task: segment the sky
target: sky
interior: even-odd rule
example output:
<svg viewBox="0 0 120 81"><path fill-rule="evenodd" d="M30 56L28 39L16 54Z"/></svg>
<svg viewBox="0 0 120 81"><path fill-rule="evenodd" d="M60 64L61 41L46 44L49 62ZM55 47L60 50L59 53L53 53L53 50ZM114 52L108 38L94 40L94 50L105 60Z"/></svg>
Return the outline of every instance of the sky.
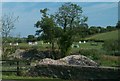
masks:
<svg viewBox="0 0 120 81"><path fill-rule="evenodd" d="M2 0L2 2L45 2L43 1L48 2L64 2L62 1L67 2L118 2L120 0Z"/></svg>
<svg viewBox="0 0 120 81"><path fill-rule="evenodd" d="M64 2L3 2L2 5L2 14L6 14L11 13L9 14L13 13L15 17L19 16L19 20L16 22L15 23L15 28L11 35L13 36L17 36L19 33L21 36L22 37L27 37L29 35L34 35L36 30L38 29L34 27L34 25L37 21L41 19L40 9L48 8L50 14L55 14L53 13L57 12L58 8L61 7L62 4L64 4ZM104 27L109 26L115 26L118 20L118 3L116 2L72 2L75 3L82 7L83 13L84 15L88 17L87 25L88 24L90 26L100 26Z"/></svg>

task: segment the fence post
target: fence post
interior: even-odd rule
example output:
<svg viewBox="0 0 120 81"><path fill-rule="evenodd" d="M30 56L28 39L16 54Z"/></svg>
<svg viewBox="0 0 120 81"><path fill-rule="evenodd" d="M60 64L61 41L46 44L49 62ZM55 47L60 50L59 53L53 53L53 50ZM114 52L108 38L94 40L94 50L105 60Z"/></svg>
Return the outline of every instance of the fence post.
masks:
<svg viewBox="0 0 120 81"><path fill-rule="evenodd" d="M20 76L20 72L19 69L20 71L19 65L19 61L17 59L17 76Z"/></svg>

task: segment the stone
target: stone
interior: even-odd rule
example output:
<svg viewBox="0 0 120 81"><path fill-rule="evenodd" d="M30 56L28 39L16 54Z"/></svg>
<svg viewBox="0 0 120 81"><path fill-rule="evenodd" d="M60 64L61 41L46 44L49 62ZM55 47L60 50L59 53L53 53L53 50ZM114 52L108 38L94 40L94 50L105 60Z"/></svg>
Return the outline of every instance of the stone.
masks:
<svg viewBox="0 0 120 81"><path fill-rule="evenodd" d="M73 65L86 66L97 66L98 64L92 60L86 57L87 56L79 55L69 55L71 56L67 56L63 58L56 60L55 60L48 58L43 59L37 64L45 64L58 65Z"/></svg>
<svg viewBox="0 0 120 81"><path fill-rule="evenodd" d="M38 64L45 64L58 65L66 65L66 63L62 61L58 60L54 60L49 58L44 58L46 59L42 59Z"/></svg>
<svg viewBox="0 0 120 81"><path fill-rule="evenodd" d="M25 50L18 49L15 51L16 52L8 56L11 57L12 59L12 57L21 59L22 55L23 54Z"/></svg>
<svg viewBox="0 0 120 81"><path fill-rule="evenodd" d="M87 66L97 66L97 63L90 59L85 56L81 55L72 55L65 57L59 60L61 60L65 62L69 65L74 65Z"/></svg>

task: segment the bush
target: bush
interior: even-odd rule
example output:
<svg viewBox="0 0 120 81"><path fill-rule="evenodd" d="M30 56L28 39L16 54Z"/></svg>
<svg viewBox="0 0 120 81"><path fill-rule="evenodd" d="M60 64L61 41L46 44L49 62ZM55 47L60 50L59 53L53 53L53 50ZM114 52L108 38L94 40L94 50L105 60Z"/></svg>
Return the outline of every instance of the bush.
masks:
<svg viewBox="0 0 120 81"><path fill-rule="evenodd" d="M15 52L17 48L16 46L8 46L4 45L3 48L2 60L3 59L7 59L7 57L11 54L15 53Z"/></svg>
<svg viewBox="0 0 120 81"><path fill-rule="evenodd" d="M72 36L71 36L70 32L65 32L61 37L59 40L58 45L59 43L59 49L60 47L62 57L64 57L68 55L72 44L73 42Z"/></svg>
<svg viewBox="0 0 120 81"><path fill-rule="evenodd" d="M103 47L104 50L109 51L107 52L111 55L115 55L120 56L119 52L120 54L119 49L120 45L119 47L119 41L117 40L108 40L104 42Z"/></svg>
<svg viewBox="0 0 120 81"><path fill-rule="evenodd" d="M79 52L80 54L88 57L93 60L99 60L101 55L103 52L103 51L95 49L83 49L79 50Z"/></svg>

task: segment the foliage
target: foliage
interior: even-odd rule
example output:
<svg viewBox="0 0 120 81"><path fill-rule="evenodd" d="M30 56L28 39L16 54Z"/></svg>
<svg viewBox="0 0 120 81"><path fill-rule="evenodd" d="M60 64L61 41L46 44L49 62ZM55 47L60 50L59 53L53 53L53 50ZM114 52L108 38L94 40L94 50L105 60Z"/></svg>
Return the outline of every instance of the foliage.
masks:
<svg viewBox="0 0 120 81"><path fill-rule="evenodd" d="M39 28L41 29L36 31L37 33L38 34L43 33L43 35L46 41L47 39L49 42L53 42L52 41L54 37L54 30L55 24L52 17L47 14L48 9L46 8L42 10L39 11L42 13L42 17L41 21L36 21L38 22L34 25L38 28Z"/></svg>
<svg viewBox="0 0 120 81"><path fill-rule="evenodd" d="M112 31L116 29L114 26L107 26L106 29L108 31Z"/></svg>
<svg viewBox="0 0 120 81"><path fill-rule="evenodd" d="M120 21L118 21L116 25L116 28L119 29L120 27Z"/></svg>
<svg viewBox="0 0 120 81"><path fill-rule="evenodd" d="M89 28L89 35L95 34L100 32L100 29L98 27L92 26Z"/></svg>
<svg viewBox="0 0 120 81"><path fill-rule="evenodd" d="M82 13L83 12L81 7L76 4L70 3L66 3L64 4L60 7L58 11L55 15L55 20L57 24L61 27L62 27L63 31L61 36L59 40L59 44L61 52L64 58L65 55L66 57L67 52L68 54L69 49L73 42L73 41L72 37L73 39L73 35L74 33L73 28L79 26L81 24L82 24L87 21L87 17L83 16Z"/></svg>
<svg viewBox="0 0 120 81"><path fill-rule="evenodd" d="M28 35L27 42L35 42L36 40L35 36L33 35Z"/></svg>
<svg viewBox="0 0 120 81"><path fill-rule="evenodd" d="M80 54L88 57L93 60L98 61L101 57L101 56L104 52L102 50L94 49L83 49L79 50L79 52Z"/></svg>
<svg viewBox="0 0 120 81"><path fill-rule="evenodd" d="M15 53L15 52L17 48L16 46L8 46L4 45L2 46L3 48L2 59L8 59L8 58L11 54Z"/></svg>
<svg viewBox="0 0 120 81"><path fill-rule="evenodd" d="M73 41L69 33L64 33L61 37L59 41L59 45L61 46L59 46L61 50L62 57L66 57L64 56L68 55L70 49L73 42Z"/></svg>
<svg viewBox="0 0 120 81"><path fill-rule="evenodd" d="M40 28L40 30L37 30L37 34L43 33L42 34L42 35L44 39L45 40L51 43L51 48L54 54L54 46L55 38L59 36L60 35L57 35L59 30L58 29L57 31L58 27L57 28L53 18L53 15L51 15L47 14L48 9L46 8L42 10L39 11L42 13L42 17L41 21L36 21L38 22L34 25L38 28ZM60 33L60 32L59 31L59 33ZM54 58L54 57L53 56L53 58Z"/></svg>
<svg viewBox="0 0 120 81"><path fill-rule="evenodd" d="M99 61L99 62L101 65L102 66L107 66L118 67L120 63L119 58L118 56L104 55L106 54L102 55L102 56Z"/></svg>
<svg viewBox="0 0 120 81"><path fill-rule="evenodd" d="M105 50L109 52L109 54L113 55L117 55L120 56L119 53L120 53L119 48L120 47L118 43L120 42L117 40L108 40L104 42L103 47Z"/></svg>

